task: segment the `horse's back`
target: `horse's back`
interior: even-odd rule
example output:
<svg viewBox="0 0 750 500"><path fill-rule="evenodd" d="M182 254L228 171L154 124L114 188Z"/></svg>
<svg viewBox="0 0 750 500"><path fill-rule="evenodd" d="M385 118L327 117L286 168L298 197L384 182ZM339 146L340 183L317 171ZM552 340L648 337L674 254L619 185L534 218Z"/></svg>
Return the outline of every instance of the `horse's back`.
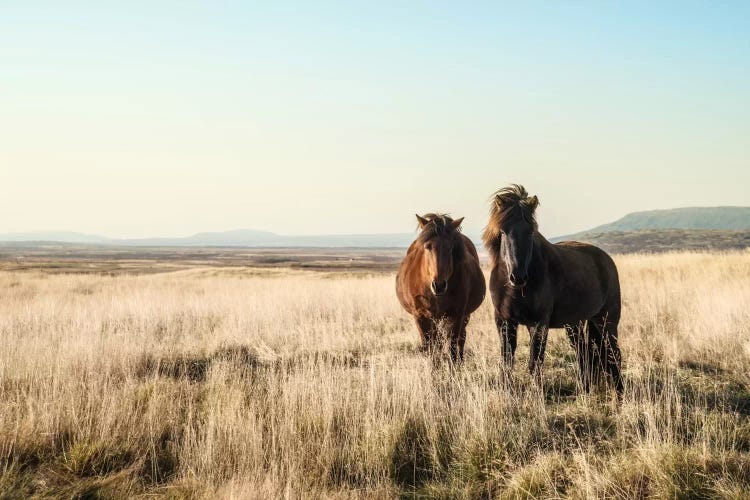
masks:
<svg viewBox="0 0 750 500"><path fill-rule="evenodd" d="M591 244L575 241L563 241L554 245L563 256L581 262L587 261L591 264L595 266L603 278L617 282L619 290L619 279L616 264L610 255L599 247Z"/></svg>
<svg viewBox="0 0 750 500"><path fill-rule="evenodd" d="M562 241L553 245L558 249L562 249L571 253L575 253L587 255L589 256L597 262L607 266L616 271L616 265L610 255L599 247L591 244L577 241Z"/></svg>

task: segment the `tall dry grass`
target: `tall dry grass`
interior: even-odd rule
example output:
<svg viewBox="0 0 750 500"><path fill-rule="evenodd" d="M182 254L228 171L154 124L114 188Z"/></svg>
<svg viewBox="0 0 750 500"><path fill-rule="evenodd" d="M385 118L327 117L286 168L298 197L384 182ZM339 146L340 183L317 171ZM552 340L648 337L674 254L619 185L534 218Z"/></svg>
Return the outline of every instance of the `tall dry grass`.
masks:
<svg viewBox="0 0 750 500"><path fill-rule="evenodd" d="M617 257L624 293L624 309L620 332L626 379L626 394L620 407L606 387L589 396L578 391L572 351L561 332L552 333L541 391L522 369L529 342L520 340L518 367L509 379L501 374L499 346L489 301L474 315L468 329L466 365L457 369L419 354L415 327L396 302L393 275L358 276L244 269L198 269L158 275L114 277L2 272L0 279L0 488L4 496L120 497L157 494L174 497L369 497L636 498L747 497L750 493L750 253Z"/></svg>

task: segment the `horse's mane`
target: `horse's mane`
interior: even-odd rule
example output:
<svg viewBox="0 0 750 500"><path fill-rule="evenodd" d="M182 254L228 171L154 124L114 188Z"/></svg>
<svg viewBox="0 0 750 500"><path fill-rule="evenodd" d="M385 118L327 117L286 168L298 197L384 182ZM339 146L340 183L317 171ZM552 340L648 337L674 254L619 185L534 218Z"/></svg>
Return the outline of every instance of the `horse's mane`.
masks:
<svg viewBox="0 0 750 500"><path fill-rule="evenodd" d="M524 220L532 224L536 231L537 226L535 211L539 203L537 196L530 196L523 186L516 184L512 184L497 191L492 195L492 202L489 221L483 232L482 238L485 246L493 258L499 251L501 232L504 225L519 220Z"/></svg>

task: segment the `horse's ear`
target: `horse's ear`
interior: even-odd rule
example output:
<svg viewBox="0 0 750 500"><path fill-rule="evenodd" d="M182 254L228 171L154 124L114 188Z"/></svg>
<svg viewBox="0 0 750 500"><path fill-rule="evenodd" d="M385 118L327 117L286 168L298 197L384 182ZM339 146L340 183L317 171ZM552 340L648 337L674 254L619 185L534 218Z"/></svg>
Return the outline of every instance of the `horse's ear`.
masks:
<svg viewBox="0 0 750 500"><path fill-rule="evenodd" d="M464 219L464 217L462 217L458 219L452 221L453 228L455 229L459 229Z"/></svg>
<svg viewBox="0 0 750 500"><path fill-rule="evenodd" d="M499 194L494 197L494 202L496 206L499 210L503 210L503 207L508 205L508 204L513 202L514 201L508 198L507 198L500 194Z"/></svg>
<svg viewBox="0 0 750 500"><path fill-rule="evenodd" d="M539 203L538 197L535 195L529 198L528 197L527 203L526 203L530 210L533 211L538 207Z"/></svg>
<svg viewBox="0 0 750 500"><path fill-rule="evenodd" d="M420 229L423 229L429 222L428 220L424 218L417 214L415 214L418 221L418 225Z"/></svg>

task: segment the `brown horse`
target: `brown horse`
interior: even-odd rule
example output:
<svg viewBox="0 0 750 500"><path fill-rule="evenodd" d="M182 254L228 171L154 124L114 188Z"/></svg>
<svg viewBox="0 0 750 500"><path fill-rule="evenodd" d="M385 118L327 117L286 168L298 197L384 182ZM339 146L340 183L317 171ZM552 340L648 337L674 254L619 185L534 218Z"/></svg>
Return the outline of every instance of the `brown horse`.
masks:
<svg viewBox="0 0 750 500"><path fill-rule="evenodd" d="M439 323L443 323L450 337L450 358L455 362L463 359L466 328L471 313L481 305L486 291L485 279L480 267L476 249L471 240L460 232L461 219L453 220L449 216L440 214L427 214L423 217L417 216L421 232L409 248L397 274L396 285L398 299L405 310L415 317L417 327L421 336L423 349L429 351L439 347Z"/></svg>
<svg viewBox="0 0 750 500"><path fill-rule="evenodd" d="M517 328L519 324L527 326L530 336L530 351L529 370L541 382L541 368L544 359L548 328L564 328L576 352L582 382L586 390L604 373L611 375L618 395L622 394L621 360L617 330L621 312L621 300L618 273L614 262L604 251L592 245L575 242L550 243L538 232L535 217L538 200L536 196L530 197L522 186L513 185L495 192L489 222L482 237L491 259L490 291L495 310L495 320L500 335L503 355L506 365L512 367L516 344Z"/></svg>

